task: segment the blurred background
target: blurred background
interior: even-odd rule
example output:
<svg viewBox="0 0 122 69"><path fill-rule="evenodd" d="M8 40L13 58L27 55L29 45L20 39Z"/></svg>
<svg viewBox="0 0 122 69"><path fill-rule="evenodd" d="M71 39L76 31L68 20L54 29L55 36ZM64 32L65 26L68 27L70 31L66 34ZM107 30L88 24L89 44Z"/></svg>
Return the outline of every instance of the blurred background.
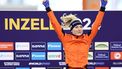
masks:
<svg viewBox="0 0 122 69"><path fill-rule="evenodd" d="M100 6L100 0L50 0L50 4L52 9L55 11L94 11L99 10ZM0 0L0 11L45 11L45 9L43 5L42 4L42 0ZM108 0L107 11L122 11L122 0Z"/></svg>

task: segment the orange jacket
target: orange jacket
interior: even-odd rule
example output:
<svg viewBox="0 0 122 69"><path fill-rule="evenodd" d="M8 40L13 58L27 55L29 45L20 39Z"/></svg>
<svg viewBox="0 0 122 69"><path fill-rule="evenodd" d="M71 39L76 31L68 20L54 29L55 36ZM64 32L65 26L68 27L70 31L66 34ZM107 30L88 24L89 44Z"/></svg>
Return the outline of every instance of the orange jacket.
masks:
<svg viewBox="0 0 122 69"><path fill-rule="evenodd" d="M78 37L71 34L67 34L62 32L62 28L55 16L53 12L54 11L50 11L47 13L49 18L50 19L53 26L55 30L55 31L57 34L63 45L64 50L65 54L65 60L66 64L67 64L71 67L84 67L88 62L88 54L91 42L92 42L92 40L95 36L98 30L98 28L101 24L102 18L103 20L104 12L100 11L99 12L93 25L91 31L90 35L86 34L84 34Z"/></svg>

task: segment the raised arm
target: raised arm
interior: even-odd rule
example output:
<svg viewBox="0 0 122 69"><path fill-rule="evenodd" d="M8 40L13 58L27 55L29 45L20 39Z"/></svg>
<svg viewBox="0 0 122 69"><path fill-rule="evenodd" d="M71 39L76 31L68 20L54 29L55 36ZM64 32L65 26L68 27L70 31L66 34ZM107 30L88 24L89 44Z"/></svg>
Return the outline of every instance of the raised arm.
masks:
<svg viewBox="0 0 122 69"><path fill-rule="evenodd" d="M54 29L58 36L61 41L62 41L62 40L64 36L64 32L63 34L62 28L60 24L55 16L53 12L50 8L49 4L49 0L45 0L43 3L44 7L45 6L47 13L48 16L50 20L52 25L54 28Z"/></svg>
<svg viewBox="0 0 122 69"><path fill-rule="evenodd" d="M101 6L100 10L97 15L95 20L92 26L91 32L89 36L92 41L93 39L96 35L98 31L98 29L100 26L102 22L104 15L105 11L105 7L107 3L107 0L101 0Z"/></svg>

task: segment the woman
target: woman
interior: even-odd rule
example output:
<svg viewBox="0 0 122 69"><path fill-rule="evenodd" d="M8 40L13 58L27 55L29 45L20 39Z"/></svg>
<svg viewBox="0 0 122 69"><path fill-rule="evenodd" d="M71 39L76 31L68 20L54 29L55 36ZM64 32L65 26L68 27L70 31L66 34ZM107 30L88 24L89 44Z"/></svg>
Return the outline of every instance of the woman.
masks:
<svg viewBox="0 0 122 69"><path fill-rule="evenodd" d="M83 34L82 23L80 20L80 19L73 17L76 19L72 19L69 26L70 28L70 30L72 34L70 34L64 33L61 26L57 20L52 10L50 9L49 2L50 1L46 0L43 3L43 4L46 8L47 14L49 18L50 19L53 26L59 38L63 45L66 59L65 60L66 64L68 65L68 69L86 69L86 66L88 62L88 54L90 46L91 43L93 39L96 35L98 31L99 26L100 26L104 15L105 7L107 3L107 1L103 0L101 0L101 8L97 15L97 16L92 26L92 28L90 34ZM64 24L66 24L65 22ZM63 20L63 17L62 18Z"/></svg>

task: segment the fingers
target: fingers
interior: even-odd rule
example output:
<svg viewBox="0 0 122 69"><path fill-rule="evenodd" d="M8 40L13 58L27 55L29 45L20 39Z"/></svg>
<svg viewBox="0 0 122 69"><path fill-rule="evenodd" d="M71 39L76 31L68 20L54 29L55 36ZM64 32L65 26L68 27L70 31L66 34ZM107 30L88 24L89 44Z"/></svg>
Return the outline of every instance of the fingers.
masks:
<svg viewBox="0 0 122 69"><path fill-rule="evenodd" d="M107 2L109 0L103 0Z"/></svg>
<svg viewBox="0 0 122 69"><path fill-rule="evenodd" d="M46 0L43 0L43 2L46 2Z"/></svg>

